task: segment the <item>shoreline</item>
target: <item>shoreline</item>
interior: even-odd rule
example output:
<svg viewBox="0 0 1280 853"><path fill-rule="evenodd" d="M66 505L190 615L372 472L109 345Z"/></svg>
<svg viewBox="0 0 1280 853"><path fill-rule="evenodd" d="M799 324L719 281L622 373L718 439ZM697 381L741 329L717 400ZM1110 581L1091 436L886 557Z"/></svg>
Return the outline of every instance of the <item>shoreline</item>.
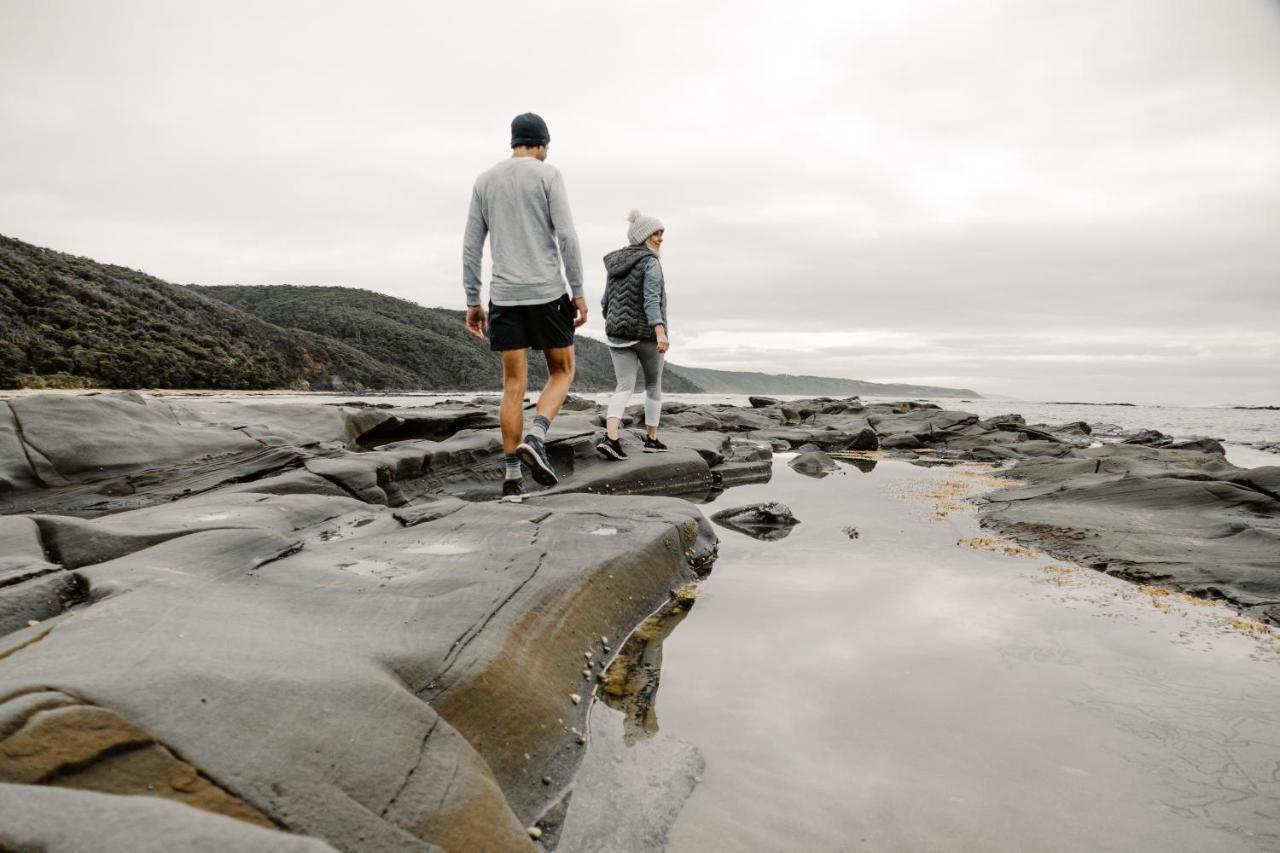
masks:
<svg viewBox="0 0 1280 853"><path fill-rule="evenodd" d="M0 721L16 720L48 773L64 765L55 746L77 720L105 714L161 754L177 756L213 786L199 800L158 778L150 783L162 796L225 815L261 814L271 823L351 849L357 838L456 846L476 832L500 845L546 848L554 839L586 745L599 676L676 590L706 575L719 552L716 530L697 506L740 486L766 491L776 465L819 479L847 464L866 472L887 461L931 468L978 462L1008 478L983 506L984 524L1045 523L1055 512L1102 509L1079 522L1108 549L1106 519L1156 507L1174 522L1142 543L1155 554L1179 536L1187 513L1240 527L1241 538L1200 534L1221 568L1259 566L1232 595L1255 616L1280 621L1265 601L1280 573L1251 542L1280 529L1280 502L1269 492L1276 468L1236 469L1210 443L1182 442L1150 432L1097 443L1082 424L1030 425L1013 415L984 419L931 404L753 398L752 407L671 402L663 415L668 454L634 454L624 463L606 463L592 450L602 408L590 399L570 398L547 442L563 482L516 507L497 503L495 401L479 398L391 408L271 400L272 394L38 394L7 398L12 427L0 418L0 536L11 556L0 565L0 596L9 615L0 628L0 696L19 697L39 685L61 685L40 704L0 702ZM286 707L307 719L316 707L334 708L332 720L311 719L309 731L251 744L242 738ZM156 691L125 687L113 652L126 644L143 654L127 665L157 675ZM429 809L440 769L452 766L468 781ZM338 797L386 804L380 815L312 806ZM119 746L108 739L75 756L74 766L93 769ZM381 732L354 752L342 746L341 729ZM303 757L315 753L338 760L338 775L317 772ZM1207 490L1213 501L1183 505L1168 490L1199 494ZM68 806L69 821L93 811L87 800ZM0 780L30 786L33 777L9 770ZM465 830L430 815L466 814ZM235 691L225 685L228 666L242 669ZM936 513L964 496L939 493ZM1190 574L1183 588L1210 595ZM1251 516L1233 508L1247 492ZM317 669L315 650L324 649L328 668Z"/></svg>

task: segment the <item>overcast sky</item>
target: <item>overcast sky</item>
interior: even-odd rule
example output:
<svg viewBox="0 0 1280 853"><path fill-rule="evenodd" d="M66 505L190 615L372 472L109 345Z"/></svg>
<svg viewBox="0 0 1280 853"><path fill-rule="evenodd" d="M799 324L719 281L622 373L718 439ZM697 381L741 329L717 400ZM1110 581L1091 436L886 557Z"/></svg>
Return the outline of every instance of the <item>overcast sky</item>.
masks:
<svg viewBox="0 0 1280 853"><path fill-rule="evenodd" d="M963 386L1028 399L1280 403L1280 4L1271 0L1038 0L774 2L227 2L210 3L0 0L0 234L143 270L179 284L336 284L368 288L434 306L462 307L460 242L473 177L508 154L510 117L529 109L545 116L578 223L593 310L603 285L602 254L625 243L625 213L633 206L664 219L674 361L699 366ZM603 334L597 309L587 332Z"/></svg>

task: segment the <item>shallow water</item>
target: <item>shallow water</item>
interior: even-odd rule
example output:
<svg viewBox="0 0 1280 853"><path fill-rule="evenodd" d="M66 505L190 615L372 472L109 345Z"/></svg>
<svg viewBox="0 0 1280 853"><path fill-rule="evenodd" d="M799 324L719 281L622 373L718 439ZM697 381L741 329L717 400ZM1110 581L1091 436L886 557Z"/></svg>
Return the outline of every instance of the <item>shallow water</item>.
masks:
<svg viewBox="0 0 1280 853"><path fill-rule="evenodd" d="M781 499L802 521L787 538L766 543L721 528L721 556L692 610L666 641L655 713L659 733L629 745L598 745L618 768L650 767L643 789L670 798L693 764L677 761L665 782L656 781L644 751L694 743L706 760L700 781L671 830L666 849L677 853L760 850L835 851L1197 851L1280 850L1280 644L1240 634L1222 606L1144 594L1128 583L1035 556L1012 556L956 543L981 534L971 509L948 509L975 480L956 469L929 469L884 460L866 475L853 468L817 481L796 474L779 458L772 483L732 489L715 506ZM635 835L624 843L568 838L562 849L641 849ZM619 729L613 710L595 706L593 738ZM655 850L663 840L650 829L645 843Z"/></svg>

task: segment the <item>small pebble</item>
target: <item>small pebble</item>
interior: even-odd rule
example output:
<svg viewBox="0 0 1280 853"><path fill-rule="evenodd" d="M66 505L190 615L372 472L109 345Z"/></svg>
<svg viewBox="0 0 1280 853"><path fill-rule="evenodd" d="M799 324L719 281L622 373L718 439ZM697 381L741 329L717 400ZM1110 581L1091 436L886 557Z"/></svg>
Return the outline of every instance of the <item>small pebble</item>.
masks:
<svg viewBox="0 0 1280 853"><path fill-rule="evenodd" d="M541 781L545 785L551 785L553 780L550 776L544 776Z"/></svg>
<svg viewBox="0 0 1280 853"><path fill-rule="evenodd" d="M584 653L584 658L589 661L593 658L593 653L590 651L588 651Z"/></svg>
<svg viewBox="0 0 1280 853"><path fill-rule="evenodd" d="M535 840L539 840L543 833L541 829L535 826L528 827L528 833L531 838Z"/></svg>
<svg viewBox="0 0 1280 853"><path fill-rule="evenodd" d="M40 621L35 619L27 619L27 627L33 627L41 623Z"/></svg>
<svg viewBox="0 0 1280 853"><path fill-rule="evenodd" d="M608 638L602 635L600 638L601 644L607 647L610 644Z"/></svg>
<svg viewBox="0 0 1280 853"><path fill-rule="evenodd" d="M588 741L587 734L579 734L577 738L577 742L581 745L585 745Z"/></svg>
<svg viewBox="0 0 1280 853"><path fill-rule="evenodd" d="M581 702L581 695L574 693L569 695L569 699L576 705Z"/></svg>

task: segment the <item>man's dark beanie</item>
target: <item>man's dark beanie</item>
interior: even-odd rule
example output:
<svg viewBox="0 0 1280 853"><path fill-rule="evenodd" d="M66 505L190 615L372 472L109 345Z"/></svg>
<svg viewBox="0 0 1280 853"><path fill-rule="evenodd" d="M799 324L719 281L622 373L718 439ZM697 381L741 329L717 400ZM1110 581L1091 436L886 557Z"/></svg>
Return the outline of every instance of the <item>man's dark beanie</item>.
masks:
<svg viewBox="0 0 1280 853"><path fill-rule="evenodd" d="M545 122L541 117L533 113L526 113L513 118L511 125L511 147L524 146L535 147L549 144L550 140L549 131Z"/></svg>

